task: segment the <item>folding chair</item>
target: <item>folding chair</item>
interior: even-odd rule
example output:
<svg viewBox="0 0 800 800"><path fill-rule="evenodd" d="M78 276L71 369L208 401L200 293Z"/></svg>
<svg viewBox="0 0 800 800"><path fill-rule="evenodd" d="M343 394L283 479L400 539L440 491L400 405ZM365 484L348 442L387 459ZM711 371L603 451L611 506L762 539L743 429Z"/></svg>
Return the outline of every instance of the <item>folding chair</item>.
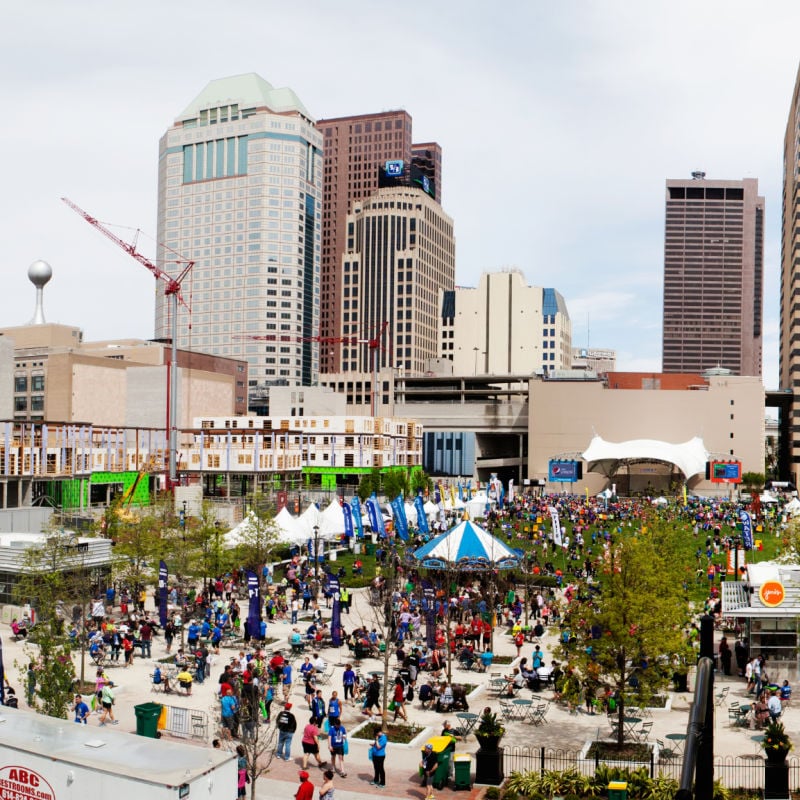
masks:
<svg viewBox="0 0 800 800"><path fill-rule="evenodd" d="M715 706L719 707L723 706L726 700L729 693L729 687L725 686L720 693L716 695L715 702Z"/></svg>
<svg viewBox="0 0 800 800"><path fill-rule="evenodd" d="M500 699L500 709L502 717L506 719L512 719L516 710L513 704L508 700Z"/></svg>
<svg viewBox="0 0 800 800"><path fill-rule="evenodd" d="M740 710L740 705L738 701L736 701L729 704L728 709L728 716L729 724L735 727L740 724L740 719L741 715Z"/></svg>
<svg viewBox="0 0 800 800"><path fill-rule="evenodd" d="M665 744L663 740L659 739L655 739L659 749L659 759L670 760L674 758L676 754L674 750L670 747Z"/></svg>
<svg viewBox="0 0 800 800"><path fill-rule="evenodd" d="M635 737L638 743L644 742L648 741L650 733L654 723L652 721L648 721L642 723L639 729L635 731Z"/></svg>

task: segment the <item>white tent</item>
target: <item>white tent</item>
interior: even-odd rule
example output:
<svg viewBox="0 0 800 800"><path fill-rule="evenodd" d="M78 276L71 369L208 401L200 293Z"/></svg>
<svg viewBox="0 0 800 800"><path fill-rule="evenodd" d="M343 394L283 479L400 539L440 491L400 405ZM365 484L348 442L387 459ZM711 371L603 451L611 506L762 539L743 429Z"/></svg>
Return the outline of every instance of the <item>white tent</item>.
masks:
<svg viewBox="0 0 800 800"><path fill-rule="evenodd" d="M279 532L278 539L282 542L292 544L298 544L302 539L295 520L285 507L273 520ZM256 518L251 511L246 518L223 536L225 547L234 547L242 543L249 532L251 521Z"/></svg>
<svg viewBox="0 0 800 800"><path fill-rule="evenodd" d="M797 497L793 497L791 501L784 506L783 511L790 516L797 515L800 511L800 501Z"/></svg>
<svg viewBox="0 0 800 800"><path fill-rule="evenodd" d="M430 517L439 513L439 509L437 505L430 500L429 500L424 503L423 507L427 516Z"/></svg>
<svg viewBox="0 0 800 800"><path fill-rule="evenodd" d="M405 511L407 520L410 525L417 525L418 521L418 515L417 510L414 504L410 502L405 502Z"/></svg>
<svg viewBox="0 0 800 800"><path fill-rule="evenodd" d="M320 536L328 540L337 538L345 533L345 518L342 506L338 500L334 499L320 514Z"/></svg>
<svg viewBox="0 0 800 800"><path fill-rule="evenodd" d="M767 492L765 490L760 496L760 502L763 504L774 504L778 502L777 499Z"/></svg>
<svg viewBox="0 0 800 800"><path fill-rule="evenodd" d="M297 518L297 527L302 533L305 541L314 537L314 527L317 526L320 530L320 535L322 531L322 515L318 507L313 503Z"/></svg>
<svg viewBox="0 0 800 800"><path fill-rule="evenodd" d="M665 497L661 496L662 497L657 497L652 500L652 504L655 505L667 505L668 503L667 499Z"/></svg>
<svg viewBox="0 0 800 800"><path fill-rule="evenodd" d="M487 501L491 504L485 492L477 492L465 505L466 510L472 520L478 517L484 518Z"/></svg>
<svg viewBox="0 0 800 800"><path fill-rule="evenodd" d="M610 442L595 434L582 457L588 464L588 471L599 472L607 476L614 475L622 461L657 461L676 465L687 478L704 473L708 454L702 439L697 437L682 443L671 443L657 440L643 439L630 440L622 442Z"/></svg>

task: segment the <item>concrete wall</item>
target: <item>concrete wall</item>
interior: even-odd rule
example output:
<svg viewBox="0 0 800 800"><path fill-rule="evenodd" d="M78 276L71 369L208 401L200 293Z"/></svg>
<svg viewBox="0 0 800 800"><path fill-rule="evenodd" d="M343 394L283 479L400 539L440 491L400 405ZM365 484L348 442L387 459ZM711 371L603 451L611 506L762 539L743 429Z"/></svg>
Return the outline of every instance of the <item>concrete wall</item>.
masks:
<svg viewBox="0 0 800 800"><path fill-rule="evenodd" d="M102 425L124 425L127 400L127 369L119 362L112 362L108 365L86 364L77 362L73 364L72 420L89 422Z"/></svg>
<svg viewBox="0 0 800 800"><path fill-rule="evenodd" d="M584 452L595 434L608 441L617 442L643 438L679 444L699 435L712 456L741 460L743 471L764 472L764 391L760 377L710 377L708 389L691 391L607 389L600 383L581 383L532 380L530 389L529 452L529 478L546 478L549 458ZM604 488L607 482L600 474L585 474L580 486L574 485L572 490L583 492L586 486L593 493ZM728 489L702 480L694 489L699 493L725 494ZM565 485L551 484L549 490L564 489Z"/></svg>

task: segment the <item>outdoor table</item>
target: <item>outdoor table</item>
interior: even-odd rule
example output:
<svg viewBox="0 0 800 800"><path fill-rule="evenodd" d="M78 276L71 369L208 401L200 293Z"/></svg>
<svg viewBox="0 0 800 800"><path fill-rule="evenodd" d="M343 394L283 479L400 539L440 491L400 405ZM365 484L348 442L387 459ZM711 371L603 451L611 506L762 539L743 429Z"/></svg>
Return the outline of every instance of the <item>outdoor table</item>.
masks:
<svg viewBox="0 0 800 800"><path fill-rule="evenodd" d="M629 717L627 716L623 718L624 730L624 734L625 738L631 738L635 737L635 727L642 722L642 719L638 717Z"/></svg>
<svg viewBox="0 0 800 800"><path fill-rule="evenodd" d="M755 735L750 737L752 742L754 742L756 746L756 750L759 751L764 740L766 736L762 735Z"/></svg>
<svg viewBox="0 0 800 800"><path fill-rule="evenodd" d="M465 739L472 731L475 727L480 717L476 714L469 712L458 712L455 716L462 723L460 724L462 738Z"/></svg>
<svg viewBox="0 0 800 800"><path fill-rule="evenodd" d="M489 685L491 690L497 692L498 694L502 693L507 685L508 681L503 678L494 678L489 681Z"/></svg>
<svg viewBox="0 0 800 800"><path fill-rule="evenodd" d="M670 733L664 738L668 739L674 743L674 753L679 756L683 754L685 743L687 736L683 733Z"/></svg>
<svg viewBox="0 0 800 800"><path fill-rule="evenodd" d="M533 704L532 700L524 699L513 699L511 704L515 707L514 710L513 719L524 721L527 718L531 711Z"/></svg>

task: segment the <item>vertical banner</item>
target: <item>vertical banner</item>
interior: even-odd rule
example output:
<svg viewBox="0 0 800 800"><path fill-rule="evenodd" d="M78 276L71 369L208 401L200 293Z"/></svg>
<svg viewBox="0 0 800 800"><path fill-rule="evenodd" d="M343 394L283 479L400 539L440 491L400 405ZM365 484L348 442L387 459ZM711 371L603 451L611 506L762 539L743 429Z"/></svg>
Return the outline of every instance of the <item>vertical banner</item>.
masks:
<svg viewBox="0 0 800 800"><path fill-rule="evenodd" d="M357 532L359 538L363 538L364 534L363 527L363 522L361 512L361 505L358 496L354 496L350 502L353 518Z"/></svg>
<svg viewBox="0 0 800 800"><path fill-rule="evenodd" d="M341 616L340 589L339 578L328 572L328 589L331 593L332 597L331 628L331 642L334 647L340 647L342 643L341 630Z"/></svg>
<svg viewBox="0 0 800 800"><path fill-rule="evenodd" d="M746 510L742 509L739 513L739 517L742 524L742 540L745 550L751 550L753 547L752 522L750 515Z"/></svg>
<svg viewBox="0 0 800 800"><path fill-rule="evenodd" d="M509 479L508 486L508 503L513 505L514 499L514 478Z"/></svg>
<svg viewBox="0 0 800 800"><path fill-rule="evenodd" d="M367 499L366 503L372 531L382 538L386 538L386 531L384 523L383 516L377 497L374 493L371 497Z"/></svg>
<svg viewBox="0 0 800 800"><path fill-rule="evenodd" d="M0 637L0 705L4 705L6 697L5 692L5 675L3 657L3 649L2 640Z"/></svg>
<svg viewBox="0 0 800 800"><path fill-rule="evenodd" d="M408 525L406 516L404 503L402 495L398 495L391 503L394 519L394 526L397 533L403 541L408 541Z"/></svg>
<svg viewBox="0 0 800 800"><path fill-rule="evenodd" d="M553 506L549 506L548 510L551 516L553 532L553 541L555 545L560 547L563 545L561 525L557 509Z"/></svg>
<svg viewBox="0 0 800 800"><path fill-rule="evenodd" d="M421 493L416 496L414 501L414 505L417 512L417 526L420 532L424 534L428 534L430 530L428 525L427 516L424 507L424 502Z"/></svg>
<svg viewBox="0 0 800 800"><path fill-rule="evenodd" d="M354 530L353 513L351 507L347 502L342 502L342 509L344 520L344 534L346 539L354 538Z"/></svg>
<svg viewBox="0 0 800 800"><path fill-rule="evenodd" d="M159 566L158 590L159 594L159 619L162 629L166 626L168 613L167 604L167 592L168 572L166 563L161 559Z"/></svg>
<svg viewBox="0 0 800 800"><path fill-rule="evenodd" d="M261 611L259 579L256 573L248 570L246 573L249 603L246 624L248 633L251 638L258 638L260 630Z"/></svg>
<svg viewBox="0 0 800 800"><path fill-rule="evenodd" d="M433 583L428 579L423 579L422 584L423 597L422 598L422 605L425 612L426 630L426 645L430 648L435 647L436 637L435 608L435 589Z"/></svg>

